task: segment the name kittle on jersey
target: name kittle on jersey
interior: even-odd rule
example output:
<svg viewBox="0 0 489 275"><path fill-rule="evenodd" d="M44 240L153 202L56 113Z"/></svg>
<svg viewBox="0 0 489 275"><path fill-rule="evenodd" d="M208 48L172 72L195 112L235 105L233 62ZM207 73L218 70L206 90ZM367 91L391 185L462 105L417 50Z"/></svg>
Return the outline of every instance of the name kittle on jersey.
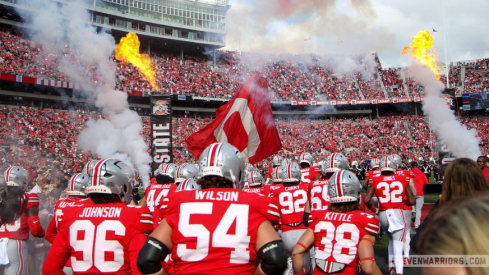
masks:
<svg viewBox="0 0 489 275"><path fill-rule="evenodd" d="M240 193L233 191L216 191L218 192L212 191L196 191L196 199L199 200L205 199L206 200L228 201L238 201L238 194Z"/></svg>
<svg viewBox="0 0 489 275"><path fill-rule="evenodd" d="M90 218L95 217L93 218L102 217L107 218L120 217L121 212L122 208L108 207L104 207L96 208L92 207L88 207L83 210L83 211L79 216L79 217L83 217Z"/></svg>
<svg viewBox="0 0 489 275"><path fill-rule="evenodd" d="M348 214L336 212L327 212L325 216L325 219L328 220L334 220L346 222L351 222L352 214Z"/></svg>

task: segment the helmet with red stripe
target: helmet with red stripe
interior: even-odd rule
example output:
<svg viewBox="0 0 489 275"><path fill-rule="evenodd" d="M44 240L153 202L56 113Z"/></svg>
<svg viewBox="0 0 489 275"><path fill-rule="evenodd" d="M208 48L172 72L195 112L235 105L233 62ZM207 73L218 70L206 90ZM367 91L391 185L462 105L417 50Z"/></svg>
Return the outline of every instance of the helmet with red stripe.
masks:
<svg viewBox="0 0 489 275"><path fill-rule="evenodd" d="M178 168L179 168L176 164L172 163L162 163L157 169L154 173L155 177L157 175L165 175L170 177L174 179L176 178L176 173Z"/></svg>
<svg viewBox="0 0 489 275"><path fill-rule="evenodd" d="M282 157L278 155L275 155L272 160L272 163L273 167L277 167L281 165L282 159Z"/></svg>
<svg viewBox="0 0 489 275"><path fill-rule="evenodd" d="M184 163L178 167L175 173L175 183L178 183L183 181L186 179L196 179L198 176L199 171L196 165L194 164L188 163Z"/></svg>
<svg viewBox="0 0 489 275"><path fill-rule="evenodd" d="M302 153L300 156L300 164L305 163L310 164L308 165L312 166L314 162L314 160L313 156L309 153L305 152L307 153Z"/></svg>
<svg viewBox="0 0 489 275"><path fill-rule="evenodd" d="M372 170L380 167L380 159L371 159L369 165Z"/></svg>
<svg viewBox="0 0 489 275"><path fill-rule="evenodd" d="M227 178L233 182L234 188L243 189L245 177L245 162L239 150L229 143L213 143L204 150L200 157L199 164L200 169L199 174L200 177L213 176L219 176Z"/></svg>
<svg viewBox="0 0 489 275"><path fill-rule="evenodd" d="M280 172L282 168L282 166L277 166L279 167L274 167L272 171L272 182L275 183L282 183L283 181L280 177Z"/></svg>
<svg viewBox="0 0 489 275"><path fill-rule="evenodd" d="M247 177L248 185L251 187L255 187L262 186L263 184L263 178L261 174L259 172L255 171L251 171L248 175Z"/></svg>
<svg viewBox="0 0 489 275"><path fill-rule="evenodd" d="M187 190L200 190L201 188L194 179L190 178L192 179L186 179L181 182L178 186L176 190L178 191Z"/></svg>
<svg viewBox="0 0 489 275"><path fill-rule="evenodd" d="M26 192L27 190L28 184L29 174L23 167L17 166L11 166L6 170L4 174L5 180L7 186L13 186L22 187Z"/></svg>
<svg viewBox="0 0 489 275"><path fill-rule="evenodd" d="M134 182L134 172L129 166L120 160L116 159L104 159L97 162L94 167L92 176L90 178L90 182L86 190L88 194L94 193L113 194L118 195L122 202L129 203L131 199L132 186Z"/></svg>
<svg viewBox="0 0 489 275"><path fill-rule="evenodd" d="M384 156L380 161L380 170L383 171L390 171L395 172L397 169L397 164L395 160L395 159L390 156Z"/></svg>
<svg viewBox="0 0 489 275"><path fill-rule="evenodd" d="M300 182L301 178L301 170L300 166L296 163L291 163L287 165L283 165L281 170L280 173L280 177L283 181L284 183L289 182Z"/></svg>
<svg viewBox="0 0 489 275"><path fill-rule="evenodd" d="M337 172L341 170L346 170L350 168L349 166L349 162L348 161L344 155L340 153L333 153L328 156L323 166L322 174L330 173L334 173Z"/></svg>
<svg viewBox="0 0 489 275"><path fill-rule="evenodd" d="M90 176L92 175L93 168L95 165L99 160L92 160L88 161L84 167L83 171L81 172Z"/></svg>
<svg viewBox="0 0 489 275"><path fill-rule="evenodd" d="M284 166L290 164L291 162L289 159L285 158L284 157L281 161L281 166Z"/></svg>
<svg viewBox="0 0 489 275"><path fill-rule="evenodd" d="M351 202L359 201L361 189L362 189L361 185L357 177L351 172L346 170L342 170L333 174L328 183L328 188L330 200L332 204L336 203L340 203Z"/></svg>
<svg viewBox="0 0 489 275"><path fill-rule="evenodd" d="M402 166L402 161L401 157L397 154L392 154L391 156L394 160L399 168L400 167Z"/></svg>
<svg viewBox="0 0 489 275"><path fill-rule="evenodd" d="M86 195L86 189L89 184L89 175L84 173L77 173L72 176L68 182L67 195L72 196L80 196L85 197Z"/></svg>

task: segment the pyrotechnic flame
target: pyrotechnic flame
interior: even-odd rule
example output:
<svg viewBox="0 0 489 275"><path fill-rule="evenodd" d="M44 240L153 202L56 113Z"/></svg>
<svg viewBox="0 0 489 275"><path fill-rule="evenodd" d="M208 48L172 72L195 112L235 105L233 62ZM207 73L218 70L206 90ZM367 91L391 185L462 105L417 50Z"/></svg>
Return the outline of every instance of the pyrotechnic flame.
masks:
<svg viewBox="0 0 489 275"><path fill-rule="evenodd" d="M119 44L116 45L115 51L115 55L116 59L122 62L130 63L139 69L139 71L146 79L151 85L153 90L158 90L155 74L155 67L149 55L139 53L140 43L138 37L135 33L128 33L126 37L122 37Z"/></svg>
<svg viewBox="0 0 489 275"><path fill-rule="evenodd" d="M412 37L413 42L408 46L404 47L401 52L402 55L409 53L409 56L417 60L421 63L427 67L434 73L437 80L441 79L440 78L440 74L437 67L436 62L436 53L430 50L433 46L433 38L429 31L423 30L416 33L418 34Z"/></svg>

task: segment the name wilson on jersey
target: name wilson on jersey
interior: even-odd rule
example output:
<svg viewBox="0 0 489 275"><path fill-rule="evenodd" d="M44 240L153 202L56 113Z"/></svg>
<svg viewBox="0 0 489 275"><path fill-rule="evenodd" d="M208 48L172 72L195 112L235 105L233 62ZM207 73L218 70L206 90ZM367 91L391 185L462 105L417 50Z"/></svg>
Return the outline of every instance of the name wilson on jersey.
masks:
<svg viewBox="0 0 489 275"><path fill-rule="evenodd" d="M88 207L83 210L83 212L78 216L82 218L84 217L89 218L93 217L98 218L98 217L111 218L115 217L119 218L121 213L122 208L106 207L98 208L100 207L94 208Z"/></svg>
<svg viewBox="0 0 489 275"><path fill-rule="evenodd" d="M196 191L196 199L199 200L205 199L206 200L227 201L232 201L237 202L238 200L238 194L240 193L233 191L216 191L218 192L212 191Z"/></svg>

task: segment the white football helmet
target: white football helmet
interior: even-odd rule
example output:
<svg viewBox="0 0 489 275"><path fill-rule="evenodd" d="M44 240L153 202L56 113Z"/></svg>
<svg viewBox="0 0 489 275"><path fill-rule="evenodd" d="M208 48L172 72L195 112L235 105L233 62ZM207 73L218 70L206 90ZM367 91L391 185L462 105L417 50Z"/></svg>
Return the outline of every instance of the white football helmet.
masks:
<svg viewBox="0 0 489 275"><path fill-rule="evenodd" d="M83 169L82 173L86 174L90 176L92 176L93 166L94 168L95 164L100 160L91 160L87 162Z"/></svg>
<svg viewBox="0 0 489 275"><path fill-rule="evenodd" d="M285 166L291 163L291 161L289 159L285 158L284 157L281 161L281 166Z"/></svg>
<svg viewBox="0 0 489 275"><path fill-rule="evenodd" d="M281 170L280 173L280 177L283 181L284 183L287 182L300 182L301 178L301 170L300 166L296 163L292 163L287 165L283 165Z"/></svg>
<svg viewBox="0 0 489 275"><path fill-rule="evenodd" d="M314 160L313 156L309 153L305 152L307 153L302 153L300 156L299 160L301 161L299 161L302 165L302 163L306 163L310 165L311 166L313 165L314 161Z"/></svg>
<svg viewBox="0 0 489 275"><path fill-rule="evenodd" d="M324 164L322 172L323 174L330 173L334 173L341 170L346 170L350 168L349 166L349 162L348 161L344 155L340 153L333 153L328 156Z"/></svg>
<svg viewBox="0 0 489 275"><path fill-rule="evenodd" d="M174 179L176 178L176 174L178 167L176 164L172 163L163 163L154 171L154 175L165 175L170 177Z"/></svg>
<svg viewBox="0 0 489 275"><path fill-rule="evenodd" d="M390 156L384 156L380 161L380 170L383 171L390 171L395 172L397 169L397 164L395 160Z"/></svg>
<svg viewBox="0 0 489 275"><path fill-rule="evenodd" d="M176 190L176 191L189 190L200 190L201 188L193 178L188 178L190 179L184 179L178 186Z"/></svg>
<svg viewBox="0 0 489 275"><path fill-rule="evenodd" d="M272 182L275 183L282 183L283 181L280 177L280 173L282 166L277 166L279 167L274 167L272 171Z"/></svg>
<svg viewBox="0 0 489 275"><path fill-rule="evenodd" d="M89 183L89 175L84 173L77 173L72 176L68 182L68 186L67 189L66 194L70 196L80 196L85 197L86 195L86 188L88 187Z"/></svg>
<svg viewBox="0 0 489 275"><path fill-rule="evenodd" d="M24 191L28 191L28 184L29 174L23 167L17 166L11 166L4 172L4 176L6 184L6 186L15 186L23 188Z"/></svg>
<svg viewBox="0 0 489 275"><path fill-rule="evenodd" d="M121 160L113 159L103 159L96 163L93 169L93 174L90 178L90 186L86 187L87 194L93 193L114 194L119 196L122 202L129 203L131 200L132 185L134 181L134 174L131 168Z"/></svg>
<svg viewBox="0 0 489 275"><path fill-rule="evenodd" d="M331 203L333 204L338 203L353 202L359 200L362 187L357 177L351 172L346 170L342 170L333 174L328 183L328 189Z"/></svg>
<svg viewBox="0 0 489 275"><path fill-rule="evenodd" d="M232 181L235 188L240 190L244 188L245 174L245 162L240 152L233 145L226 143L213 143L204 150L200 157L199 164L200 169L199 173L199 177L212 176L219 176L224 177Z"/></svg>
<svg viewBox="0 0 489 275"><path fill-rule="evenodd" d="M277 167L281 165L282 159L282 157L278 155L275 155L272 160L272 163L273 167Z"/></svg>
<svg viewBox="0 0 489 275"><path fill-rule="evenodd" d="M198 176L199 171L196 165L191 163L184 163L178 167L175 174L176 176L175 183L178 183L183 181L186 179L196 179Z"/></svg>
<svg viewBox="0 0 489 275"><path fill-rule="evenodd" d="M255 187L263 185L263 180L264 180L262 176L259 172L255 171L251 171L248 175L247 177L248 185L251 187Z"/></svg>

